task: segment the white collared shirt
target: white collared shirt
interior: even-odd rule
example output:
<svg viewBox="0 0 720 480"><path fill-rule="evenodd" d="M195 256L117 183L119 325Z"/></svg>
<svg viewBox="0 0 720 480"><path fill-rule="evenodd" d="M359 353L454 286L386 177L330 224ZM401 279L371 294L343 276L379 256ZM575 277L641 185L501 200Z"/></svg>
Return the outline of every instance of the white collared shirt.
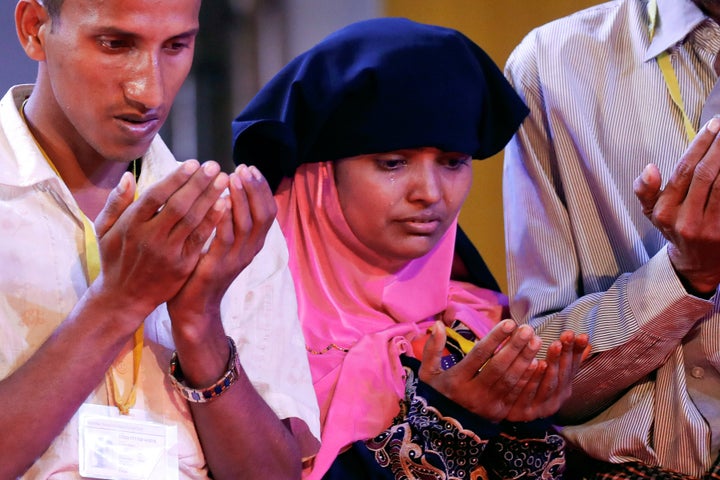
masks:
<svg viewBox="0 0 720 480"><path fill-rule="evenodd" d="M82 262L84 241L81 213L71 194L44 159L18 112L21 101L31 93L31 85L12 88L0 102L0 274L0 378L7 376L25 362L64 319L88 287ZM301 329L298 320L294 287L287 265L287 246L276 221L269 232L262 250L231 286L222 302L222 319L227 334L236 340L241 364L257 390L279 417L301 419L315 439L319 439L319 412L313 388ZM145 320L145 340L135 408L148 411L155 420L178 425L180 479L207 478L207 469L187 403L174 391L165 377L174 346L166 307L162 305ZM77 415L24 476L29 479L79 478L77 462ZM158 136L142 160L142 171L138 184L141 190L174 170L179 165ZM132 352L115 363L121 382L132 379ZM86 401L103 405L112 405L105 383L99 385Z"/></svg>

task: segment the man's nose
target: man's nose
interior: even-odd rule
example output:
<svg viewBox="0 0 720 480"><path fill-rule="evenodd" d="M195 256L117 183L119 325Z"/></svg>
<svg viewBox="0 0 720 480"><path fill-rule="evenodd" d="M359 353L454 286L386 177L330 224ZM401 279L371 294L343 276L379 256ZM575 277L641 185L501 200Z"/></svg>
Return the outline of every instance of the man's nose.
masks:
<svg viewBox="0 0 720 480"><path fill-rule="evenodd" d="M151 53L147 53L138 57L137 61L131 69L130 77L124 84L124 93L127 100L132 103L137 105L143 110L150 110L158 108L163 103L163 90L162 73L159 60L157 56Z"/></svg>

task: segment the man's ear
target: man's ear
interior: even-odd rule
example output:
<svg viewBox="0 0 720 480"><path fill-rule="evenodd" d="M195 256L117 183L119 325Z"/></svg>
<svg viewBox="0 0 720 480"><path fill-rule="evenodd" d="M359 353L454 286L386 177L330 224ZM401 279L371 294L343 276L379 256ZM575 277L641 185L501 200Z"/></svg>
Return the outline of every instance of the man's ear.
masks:
<svg viewBox="0 0 720 480"><path fill-rule="evenodd" d="M51 24L51 20L45 8L36 0L19 0L16 6L15 13L16 32L19 40L22 47L30 58L37 61L41 61L45 60L44 44L44 36L50 30Z"/></svg>

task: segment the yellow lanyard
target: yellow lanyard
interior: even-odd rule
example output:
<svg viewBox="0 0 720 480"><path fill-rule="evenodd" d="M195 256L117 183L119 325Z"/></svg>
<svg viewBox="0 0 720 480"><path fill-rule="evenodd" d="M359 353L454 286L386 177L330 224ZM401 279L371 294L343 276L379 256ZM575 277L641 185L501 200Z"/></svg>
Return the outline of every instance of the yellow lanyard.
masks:
<svg viewBox="0 0 720 480"><path fill-rule="evenodd" d="M657 62L659 66L671 97L673 101L680 110L687 136L689 141L693 140L696 134L695 128L686 113L683 100L680 91L679 83L676 74L672 65L669 53L665 50L657 56ZM653 38L657 22L658 9L657 0L649 0L648 4L649 28L650 41Z"/></svg>
<svg viewBox="0 0 720 480"><path fill-rule="evenodd" d="M136 394L143 349L144 337L144 326L142 323L134 334L133 361L133 380L131 388L126 398L122 401L117 383L110 369L106 374L111 387L110 389L113 397L113 401L122 415L127 415L136 402ZM88 286L92 283L100 273L100 261L99 248L93 225L87 216L81 211L81 215L83 223L85 249L86 271ZM57 169L44 150L36 141L37 147L49 165L60 179L61 177ZM25 103L24 102L19 112L24 122L25 121L24 110Z"/></svg>

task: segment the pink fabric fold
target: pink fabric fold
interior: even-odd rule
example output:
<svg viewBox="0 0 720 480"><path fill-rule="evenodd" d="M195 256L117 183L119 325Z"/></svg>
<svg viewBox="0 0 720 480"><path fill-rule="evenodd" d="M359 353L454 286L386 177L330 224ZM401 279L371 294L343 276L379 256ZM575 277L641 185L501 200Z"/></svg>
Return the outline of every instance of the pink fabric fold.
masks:
<svg viewBox="0 0 720 480"><path fill-rule="evenodd" d="M390 263L363 245L354 235L344 219L335 187L332 162L304 163L297 170L293 179L285 179L276 193L279 222L288 242L291 269L297 289L299 314L309 355L312 376L321 411L321 447L308 478L317 479L322 477L342 449L355 441L374 437L390 425L404 395L405 379L399 356L403 354L412 355L411 341L425 332L435 319L442 319L447 323L459 318L480 337L501 319L506 301L504 295L467 284L450 281L456 226L456 221L431 252L406 264L399 270L391 270Z"/></svg>

